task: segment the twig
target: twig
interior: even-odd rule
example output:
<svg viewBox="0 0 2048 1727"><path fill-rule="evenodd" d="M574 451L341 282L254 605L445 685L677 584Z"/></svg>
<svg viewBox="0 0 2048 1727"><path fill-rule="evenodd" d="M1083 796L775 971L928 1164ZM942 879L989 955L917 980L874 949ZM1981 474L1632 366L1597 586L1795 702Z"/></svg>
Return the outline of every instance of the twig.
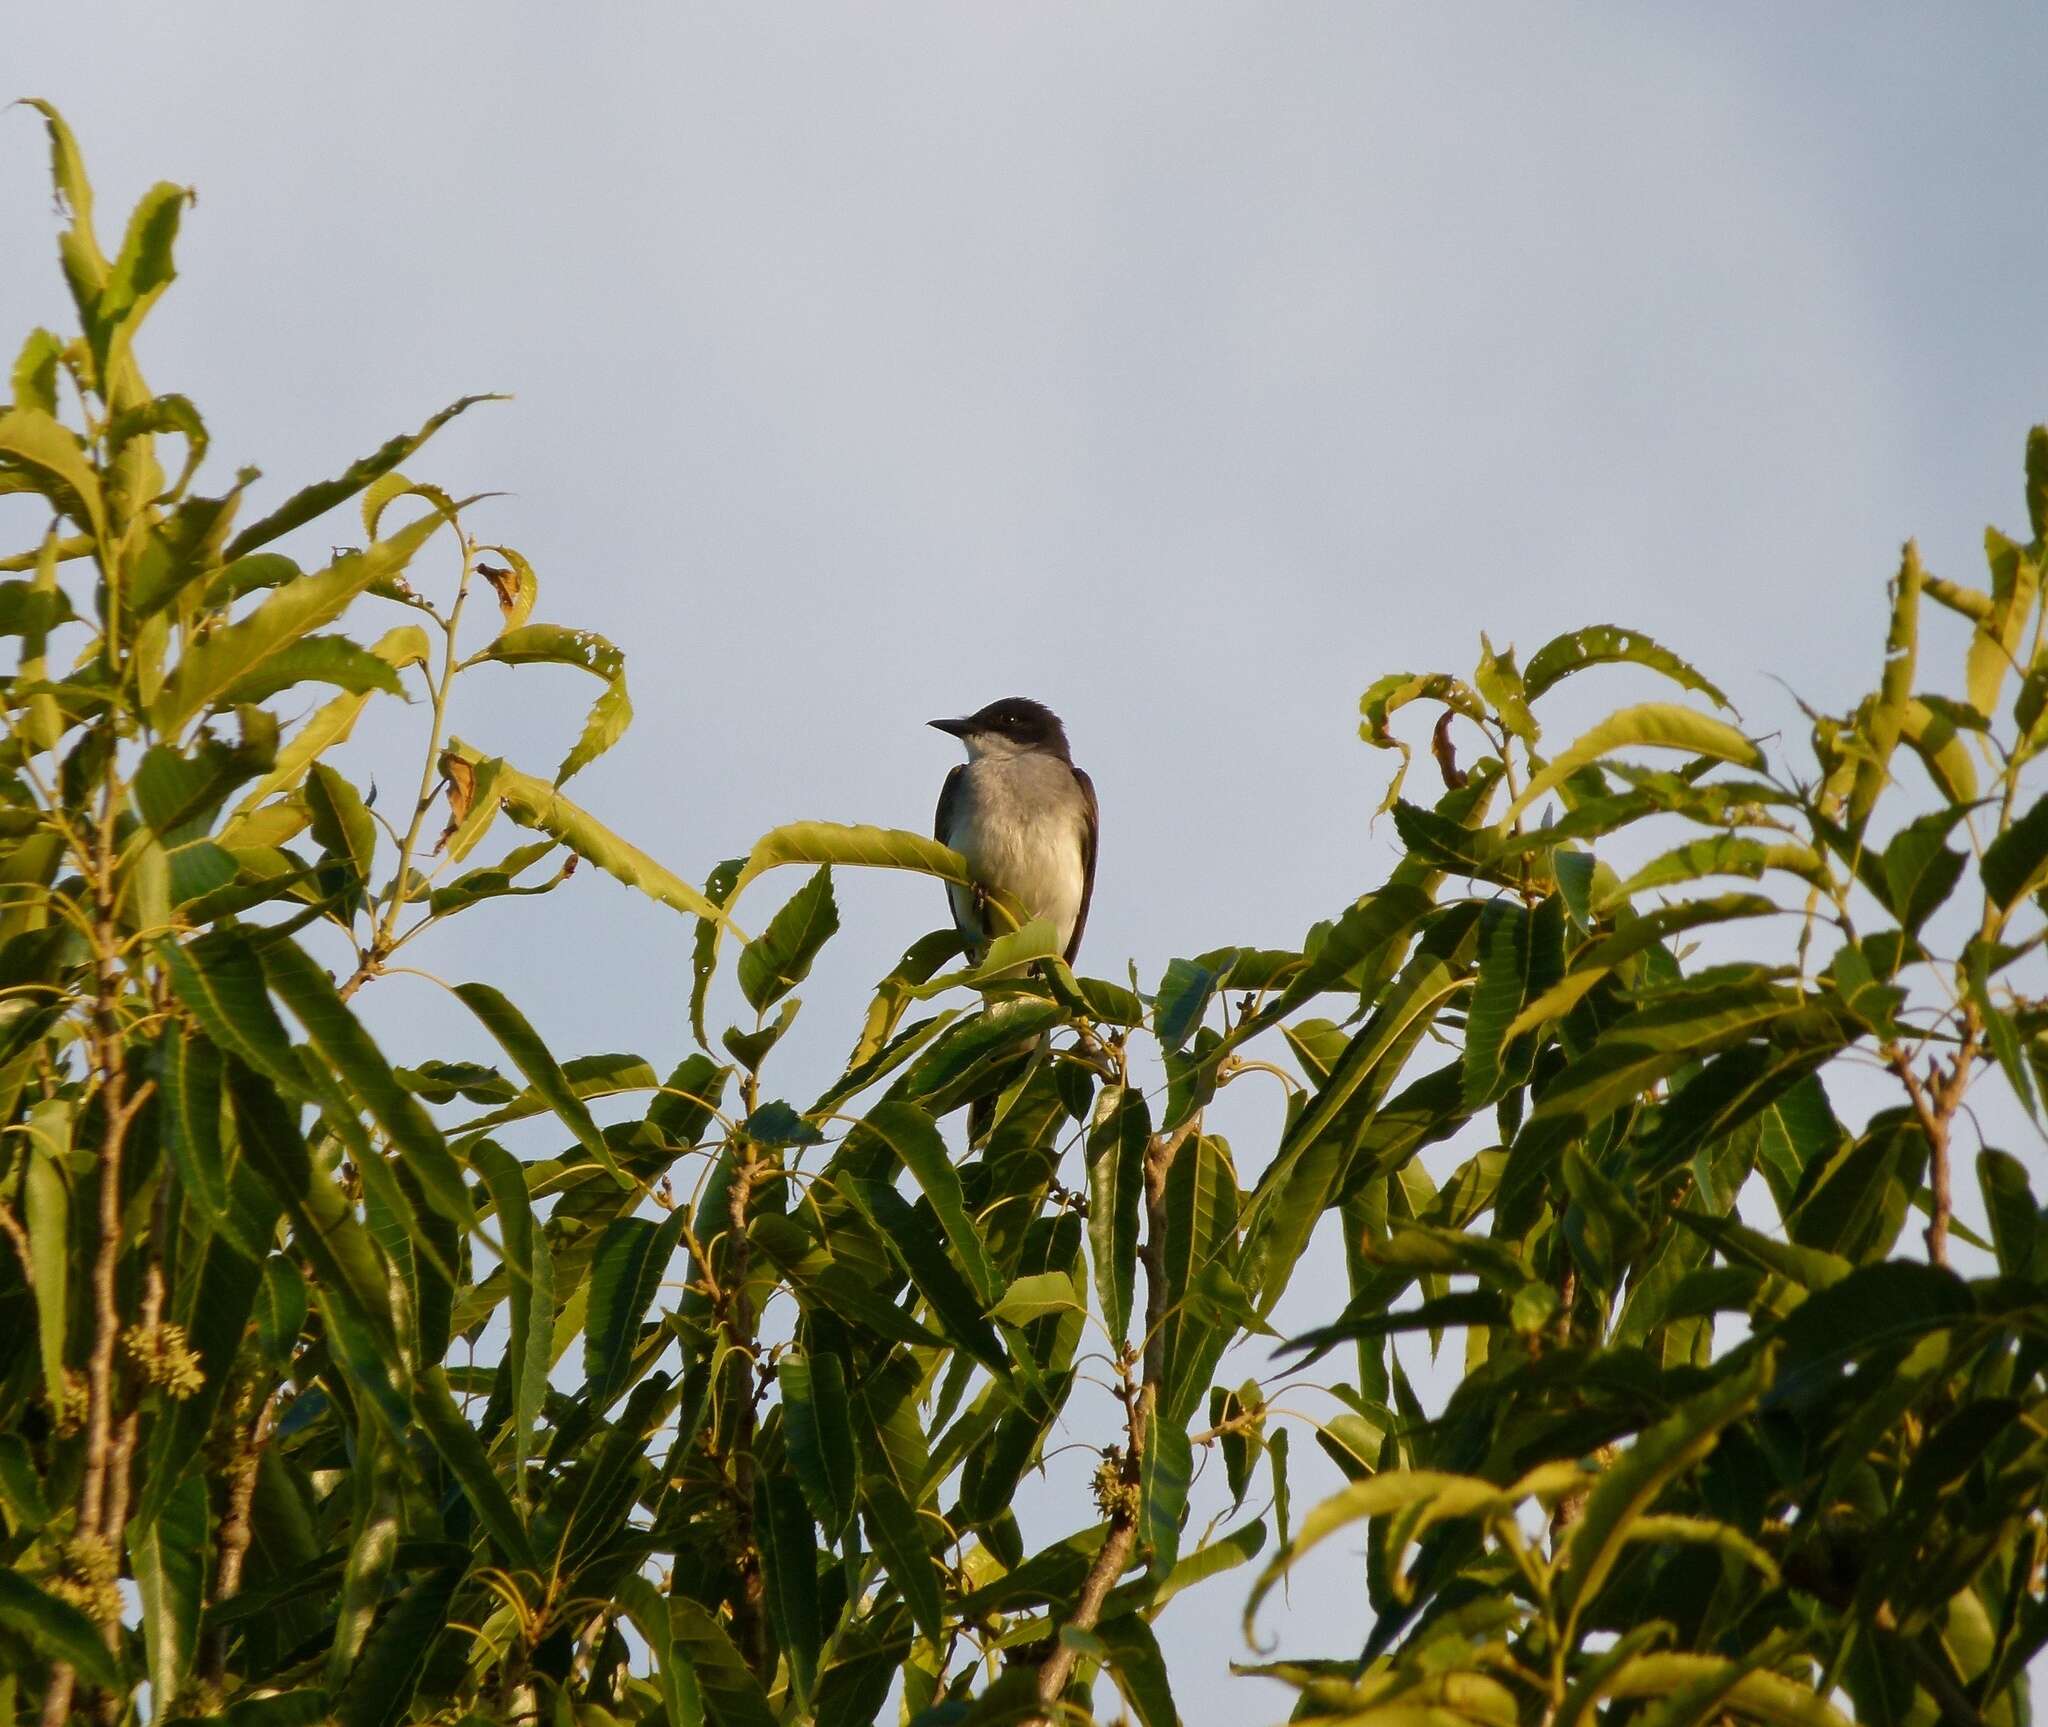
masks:
<svg viewBox="0 0 2048 1727"><path fill-rule="evenodd" d="M26 1284L33 1289L35 1282L34 1268L31 1245L26 1230L7 1207L0 1205L0 1233L5 1233L13 1245L22 1265Z"/></svg>
<svg viewBox="0 0 2048 1727"><path fill-rule="evenodd" d="M753 1519L752 1453L757 1387L753 1366L758 1354L753 1307L746 1293L750 1243L747 1234L747 1214L757 1174L756 1147L742 1136L734 1141L735 1166L727 1197L729 1262L723 1285L722 1314L728 1342L744 1372L733 1376L736 1389L743 1378L745 1386L734 1417L732 1454L735 1564L740 1584L733 1605L733 1642L758 1675L771 1666L765 1611L765 1582Z"/></svg>
<svg viewBox="0 0 2048 1727"><path fill-rule="evenodd" d="M1162 1258L1166 1230L1165 1187L1174 1159L1200 1122L1199 1114L1170 1135L1155 1136L1145 1158L1146 1238L1139 1248L1147 1279L1146 1324L1140 1385L1122 1393L1127 1415L1127 1444L1122 1462L1122 1484L1127 1490L1110 1514L1110 1527L1078 1593L1072 1612L1054 1633L1052 1646L1040 1667L1036 1687L1042 1722L1048 1724L1070 1678L1079 1652L1062 1634L1069 1628L1084 1634L1094 1629L1107 1596L1124 1571L1136 1543L1143 1459L1164 1378L1164 1324L1167 1296Z"/></svg>
<svg viewBox="0 0 2048 1727"><path fill-rule="evenodd" d="M213 1604L217 1606L234 1598L240 1591L243 1566L253 1538L251 1511L261 1461L267 1446L276 1408L275 1401L265 1397L258 1409L256 1417L231 1466L227 1502L219 1533L219 1554ZM210 1634L208 1670L218 1673L224 1640L217 1629Z"/></svg>
<svg viewBox="0 0 2048 1727"><path fill-rule="evenodd" d="M1924 1235L1930 1264L1947 1266L1952 1199L1950 1156L1950 1126L1967 1089L1981 1031L1976 1002L1966 999L1963 1011L1964 1031L1946 1075L1933 1060L1925 1079L1915 1073L1909 1054L1895 1043L1882 1051L1887 1064L1903 1084L1930 1151L1930 1215Z"/></svg>

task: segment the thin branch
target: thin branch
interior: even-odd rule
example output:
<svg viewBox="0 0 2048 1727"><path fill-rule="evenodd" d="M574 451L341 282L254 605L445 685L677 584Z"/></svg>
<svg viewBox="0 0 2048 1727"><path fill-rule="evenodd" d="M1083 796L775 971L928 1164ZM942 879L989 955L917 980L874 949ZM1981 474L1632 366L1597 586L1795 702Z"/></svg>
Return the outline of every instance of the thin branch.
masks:
<svg viewBox="0 0 2048 1727"><path fill-rule="evenodd" d="M245 1559L253 1538L252 1507L260 1465L269 1439L276 1403L265 1397L247 1434L241 1440L229 1468L226 1506L218 1536L219 1549L212 1603L216 1607L232 1599L239 1593ZM224 1628L214 1624L207 1629L201 1669L211 1679L217 1682L223 1672L226 1640Z"/></svg>
<svg viewBox="0 0 2048 1727"><path fill-rule="evenodd" d="M1146 1234L1139 1253L1146 1270L1147 1310L1140 1384L1133 1390L1128 1385L1128 1362L1119 1365L1127 1384L1120 1394L1126 1407L1127 1442L1121 1462L1122 1492L1110 1514L1110 1528L1083 1582L1071 1612L1054 1634L1052 1646L1040 1667L1036 1687L1042 1722L1047 1724L1070 1679L1079 1651L1062 1635L1067 1627L1084 1634L1094 1629L1107 1596L1124 1572L1137 1541L1144 1455L1164 1382L1164 1319L1168 1303L1162 1253L1166 1234L1165 1193L1167 1178L1177 1154L1201 1123L1199 1114L1170 1135L1155 1136L1145 1158Z"/></svg>

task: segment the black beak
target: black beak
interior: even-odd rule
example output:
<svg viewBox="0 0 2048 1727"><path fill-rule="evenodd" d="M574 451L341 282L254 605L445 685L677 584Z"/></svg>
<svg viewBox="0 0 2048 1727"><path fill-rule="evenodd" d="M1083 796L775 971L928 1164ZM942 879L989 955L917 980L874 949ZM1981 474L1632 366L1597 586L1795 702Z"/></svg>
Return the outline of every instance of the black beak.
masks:
<svg viewBox="0 0 2048 1727"><path fill-rule="evenodd" d="M965 738L973 729L971 720L963 718L937 719L927 722L931 727L958 738Z"/></svg>

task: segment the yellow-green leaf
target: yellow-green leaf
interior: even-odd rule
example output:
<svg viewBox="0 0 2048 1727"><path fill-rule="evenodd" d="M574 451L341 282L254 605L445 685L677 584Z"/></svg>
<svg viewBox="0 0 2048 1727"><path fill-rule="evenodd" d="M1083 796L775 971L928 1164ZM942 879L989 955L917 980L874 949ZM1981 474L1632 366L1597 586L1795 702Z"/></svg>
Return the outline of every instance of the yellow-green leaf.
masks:
<svg viewBox="0 0 2048 1727"><path fill-rule="evenodd" d="M1733 762L1760 772L1765 765L1762 753L1750 739L1727 723L1678 704L1646 703L1619 710L1589 730L1532 777L1504 814L1506 825L1580 768L1626 747L1666 749Z"/></svg>

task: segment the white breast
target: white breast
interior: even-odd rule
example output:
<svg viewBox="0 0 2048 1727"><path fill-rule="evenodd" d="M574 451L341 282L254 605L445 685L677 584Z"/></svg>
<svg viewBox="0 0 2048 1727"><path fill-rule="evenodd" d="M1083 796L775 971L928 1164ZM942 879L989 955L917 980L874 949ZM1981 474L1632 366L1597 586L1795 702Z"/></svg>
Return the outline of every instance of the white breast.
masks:
<svg viewBox="0 0 2048 1727"><path fill-rule="evenodd" d="M976 880L1013 898L1033 915L1052 922L1061 951L1068 945L1080 913L1084 884L1085 804L1070 767L1056 757L1033 753L973 760L966 769L959 809L944 840L967 859ZM976 916L970 893L949 888L957 924L966 932L976 929Z"/></svg>

